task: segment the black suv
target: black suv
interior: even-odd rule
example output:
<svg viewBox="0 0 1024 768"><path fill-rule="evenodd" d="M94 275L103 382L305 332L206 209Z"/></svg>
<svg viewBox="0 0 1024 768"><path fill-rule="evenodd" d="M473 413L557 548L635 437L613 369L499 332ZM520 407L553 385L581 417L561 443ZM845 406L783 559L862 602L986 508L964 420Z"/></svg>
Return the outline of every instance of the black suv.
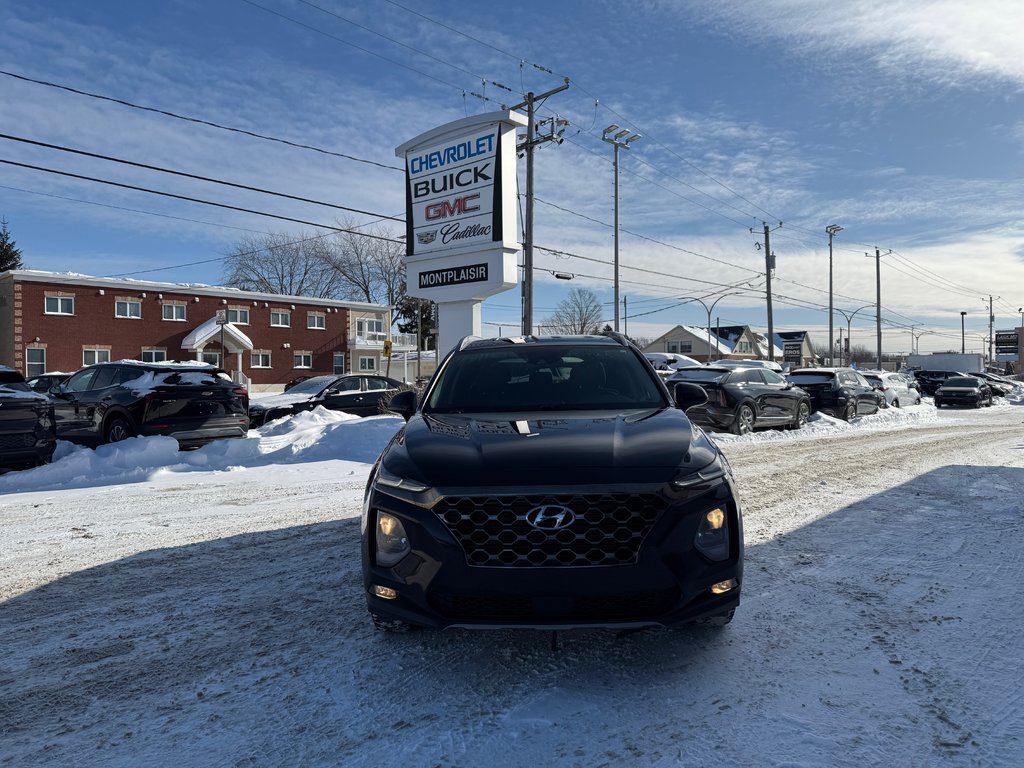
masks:
<svg viewBox="0 0 1024 768"><path fill-rule="evenodd" d="M920 392L925 395L934 396L937 389L942 386L949 377L960 377L972 375L967 373L945 370L914 370L914 376L918 383Z"/></svg>
<svg viewBox="0 0 1024 768"><path fill-rule="evenodd" d="M142 363L130 360L84 367L51 392L55 405L58 438L85 444L112 443L137 435L166 435L176 438L181 448L195 448L216 439L245 436L248 429L248 392L233 382L222 369L198 363Z"/></svg>
<svg viewBox="0 0 1024 768"><path fill-rule="evenodd" d="M886 405L884 395L857 371L851 368L806 368L793 370L785 377L810 395L813 410L827 413L837 418L849 421L858 416L873 414Z"/></svg>
<svg viewBox="0 0 1024 768"><path fill-rule="evenodd" d="M480 340L466 339L445 358L417 406L415 391L398 392L389 406L408 421L385 449L370 473L362 520L363 575L368 607L377 629L399 631L414 627L645 627L702 619L714 624L727 624L740 600L743 554L741 511L730 468L716 446L686 418L685 410L707 399L699 386L682 382L674 387L674 401L640 351L616 333L604 335Z"/></svg>
<svg viewBox="0 0 1024 768"><path fill-rule="evenodd" d="M32 391L21 373L13 369L0 365L0 468L20 468L50 462L56 446L56 435L54 425L54 410L51 401L44 395Z"/></svg>

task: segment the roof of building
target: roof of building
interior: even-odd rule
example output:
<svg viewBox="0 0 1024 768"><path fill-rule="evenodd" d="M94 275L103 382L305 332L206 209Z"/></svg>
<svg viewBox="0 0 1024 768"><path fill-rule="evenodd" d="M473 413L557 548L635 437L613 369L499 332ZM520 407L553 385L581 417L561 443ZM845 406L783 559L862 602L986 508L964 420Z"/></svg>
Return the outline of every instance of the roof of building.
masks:
<svg viewBox="0 0 1024 768"><path fill-rule="evenodd" d="M392 308L387 305L314 297L240 290L232 287L201 284L160 282L108 277L98 277L68 272L50 272L35 270L10 270L0 273L0 281L7 278L28 282L40 282L87 286L106 289L163 292L222 298L231 298L282 303L295 303L380 312Z"/></svg>

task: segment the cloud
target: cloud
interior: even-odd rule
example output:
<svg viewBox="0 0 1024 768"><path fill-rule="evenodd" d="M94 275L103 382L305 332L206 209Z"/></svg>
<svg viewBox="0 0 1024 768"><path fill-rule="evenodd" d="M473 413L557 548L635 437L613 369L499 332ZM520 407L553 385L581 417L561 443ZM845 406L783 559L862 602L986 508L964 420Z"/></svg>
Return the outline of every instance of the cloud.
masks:
<svg viewBox="0 0 1024 768"><path fill-rule="evenodd" d="M1020 57L1021 31L1024 27L1024 5L1017 0L932 0L852 0L827 4L816 0L689 0L682 2L673 1L664 3L693 21L709 23L729 33L752 38L768 37L784 41L788 49L838 64L851 54L898 81L922 79L952 87L967 87L983 78L1024 88L1024 58Z"/></svg>

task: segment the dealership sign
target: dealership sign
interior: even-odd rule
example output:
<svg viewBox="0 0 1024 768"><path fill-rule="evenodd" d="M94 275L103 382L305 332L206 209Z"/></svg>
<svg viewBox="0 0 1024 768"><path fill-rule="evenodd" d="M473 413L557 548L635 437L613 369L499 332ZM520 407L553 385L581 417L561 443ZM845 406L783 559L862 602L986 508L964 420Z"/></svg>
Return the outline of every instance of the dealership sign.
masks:
<svg viewBox="0 0 1024 768"><path fill-rule="evenodd" d="M440 335L439 348L443 349L465 335L480 335L479 301L517 285L518 222L517 218L516 129L526 125L526 117L509 110L472 116L434 128L396 148L396 155L404 159L406 204L406 289L409 296L430 299L439 303Z"/></svg>
<svg viewBox="0 0 1024 768"><path fill-rule="evenodd" d="M796 341L798 342L784 341L783 352L784 362L793 362L800 363L802 359L803 342Z"/></svg>

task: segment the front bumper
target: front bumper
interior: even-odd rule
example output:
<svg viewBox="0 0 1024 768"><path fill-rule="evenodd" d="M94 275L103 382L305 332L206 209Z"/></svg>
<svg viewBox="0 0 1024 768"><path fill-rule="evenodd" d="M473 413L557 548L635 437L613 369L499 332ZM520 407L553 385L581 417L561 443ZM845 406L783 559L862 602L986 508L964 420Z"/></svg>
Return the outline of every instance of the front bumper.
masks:
<svg viewBox="0 0 1024 768"><path fill-rule="evenodd" d="M491 512L487 520L466 509L467 525L481 529L454 529L432 509L422 508L372 489L367 501L362 543L364 586L369 611L381 617L430 628L464 627L473 628L520 627L554 629L601 627L621 628L669 625L727 612L739 604L743 565L742 517L731 479L704 491L681 493L671 500L649 488L628 490L624 495L634 500L613 507L624 516L630 506L647 506L650 522L637 537L634 551L602 552L600 544L589 550L582 546L574 565L533 565L529 559L561 558L550 532L541 533L516 555L518 565L494 565L492 558L472 541L486 538L484 531L495 520L522 513L522 499L581 499L624 492L620 489L581 489L574 497L563 489L527 489L505 494L449 489L442 497L487 499L478 506ZM413 550L394 567L386 568L374 564L374 532L378 510L401 519ZM729 556L721 562L712 561L695 548L694 537L701 517L716 506L727 510L730 541ZM712 593L711 586L735 579L735 587L721 594ZM373 593L374 586L395 590L395 599L383 599ZM489 539L498 542L510 533L493 528ZM469 561L484 559L487 565L469 565ZM647 504L657 494L662 503Z"/></svg>

